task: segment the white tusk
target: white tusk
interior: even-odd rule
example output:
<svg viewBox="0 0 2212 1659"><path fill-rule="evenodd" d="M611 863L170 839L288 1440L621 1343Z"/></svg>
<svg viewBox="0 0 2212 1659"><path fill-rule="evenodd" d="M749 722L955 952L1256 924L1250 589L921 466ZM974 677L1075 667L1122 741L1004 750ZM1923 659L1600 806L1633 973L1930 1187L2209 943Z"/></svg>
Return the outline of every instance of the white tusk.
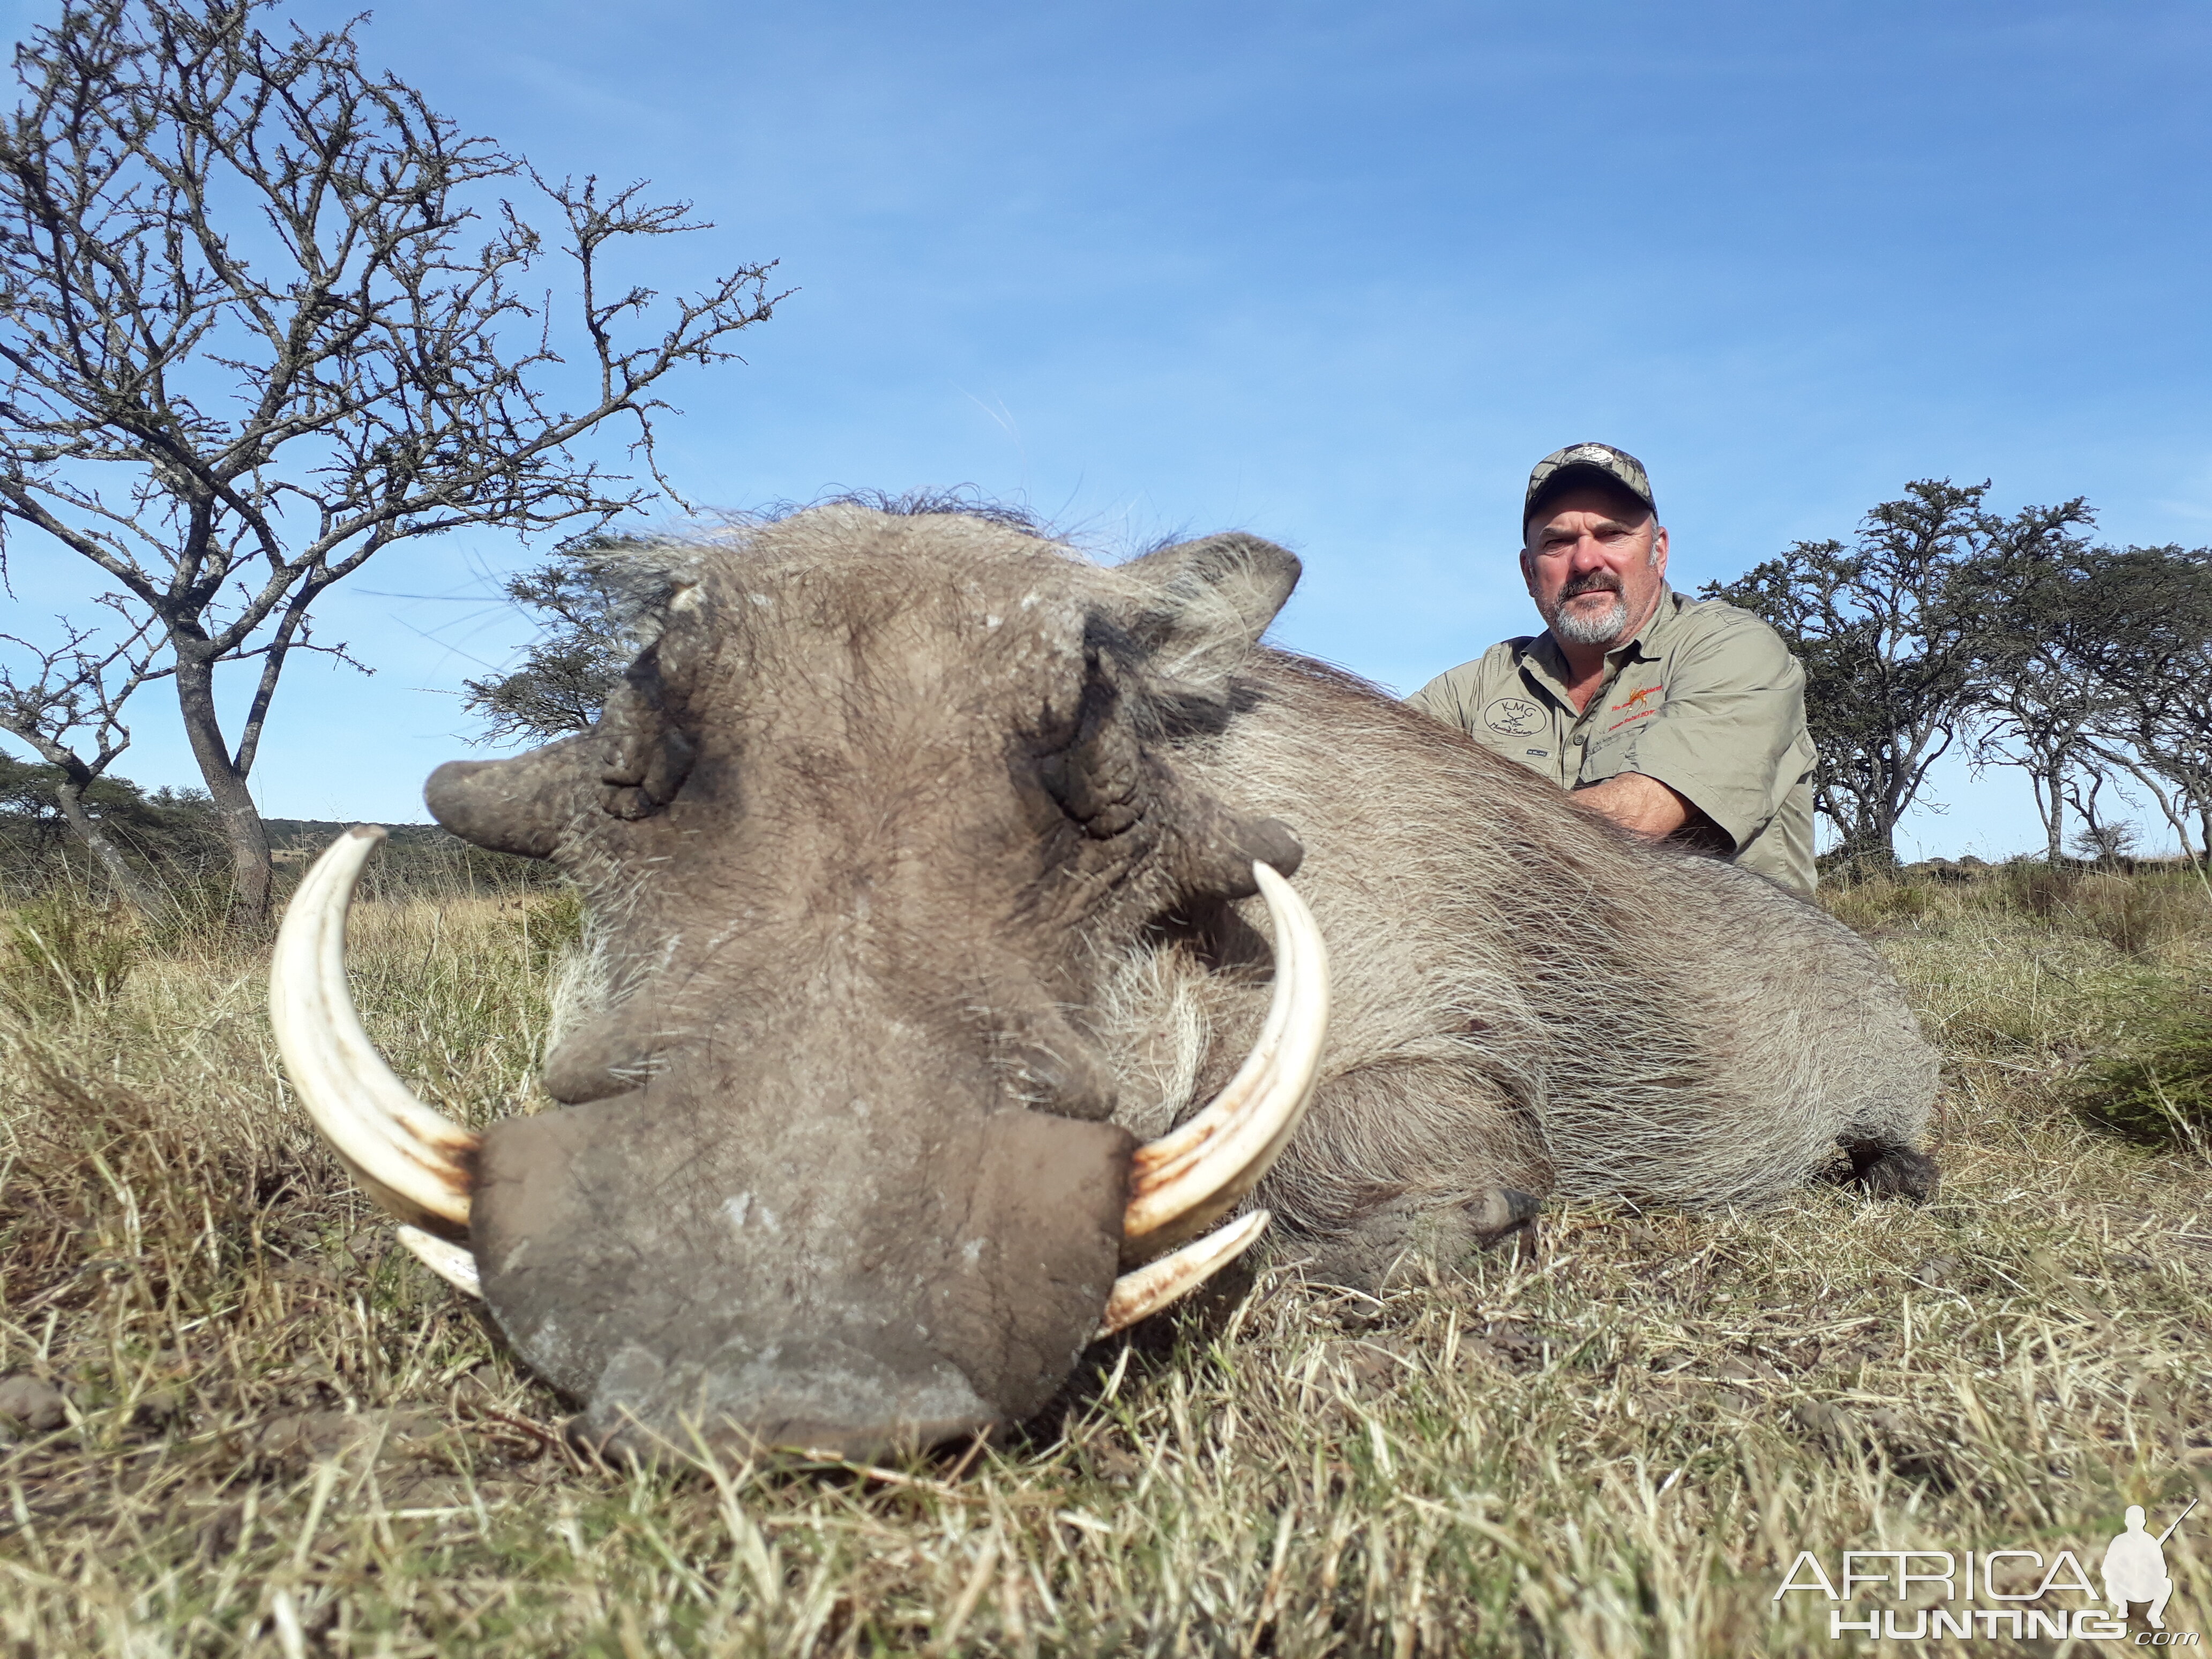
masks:
<svg viewBox="0 0 2212 1659"><path fill-rule="evenodd" d="M483 1295L477 1266L471 1252L459 1244L432 1236L410 1225L402 1224L394 1229L398 1241L421 1260L432 1272L469 1297L481 1300Z"/></svg>
<svg viewBox="0 0 2212 1659"><path fill-rule="evenodd" d="M295 896L280 927L270 969L270 1019L287 1073L314 1124L374 1199L400 1218L442 1234L465 1233L470 1215L472 1159L480 1138L417 1100L378 1054L359 1022L348 992L343 958L346 915L360 870L386 832L373 826L355 826L323 853Z"/></svg>
<svg viewBox="0 0 2212 1659"><path fill-rule="evenodd" d="M1236 1258L1265 1230L1271 1218L1269 1211L1259 1209L1116 1279L1094 1340L1115 1334L1182 1297Z"/></svg>
<svg viewBox="0 0 2212 1659"><path fill-rule="evenodd" d="M1268 1170L1304 1115L1317 1078L1328 1017L1328 993L1327 950L1311 914L1287 881L1265 864L1255 864L1255 874L1275 927L1275 981L1270 1008L1258 1040L1237 1073L1212 1103L1170 1133L1139 1148L1133 1158L1129 1200L1125 1211L1122 1260L1136 1262L1194 1236L1233 1208Z"/></svg>

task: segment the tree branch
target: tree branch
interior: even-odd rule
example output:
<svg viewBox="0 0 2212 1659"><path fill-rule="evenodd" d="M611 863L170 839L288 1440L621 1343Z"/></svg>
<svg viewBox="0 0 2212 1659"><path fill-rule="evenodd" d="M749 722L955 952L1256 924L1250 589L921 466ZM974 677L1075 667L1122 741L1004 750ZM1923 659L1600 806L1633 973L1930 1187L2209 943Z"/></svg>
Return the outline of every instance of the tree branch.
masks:
<svg viewBox="0 0 2212 1659"><path fill-rule="evenodd" d="M639 183L604 197L593 179L550 185L524 162L434 112L415 89L361 65L352 24L273 40L257 25L271 0L65 0L59 22L33 33L16 58L25 100L0 129L0 523L49 537L95 568L129 599L128 626L166 649L210 792L239 823L253 811L244 788L291 651L310 647L312 607L320 595L393 542L479 525L524 532L601 526L673 489L655 447L661 381L677 368L736 361L730 338L773 314L767 264L743 264L687 299L605 283L609 258L649 239L707 230L684 204L653 204ZM218 742L210 670L259 655L258 683L235 740ZM556 240L574 264L573 308L527 300L521 284ZM644 481L613 472L580 447L620 416ZM552 210L545 232L496 189L526 178ZM556 394L579 378L592 390L572 414ZM234 842L245 872L259 834L242 828Z"/></svg>

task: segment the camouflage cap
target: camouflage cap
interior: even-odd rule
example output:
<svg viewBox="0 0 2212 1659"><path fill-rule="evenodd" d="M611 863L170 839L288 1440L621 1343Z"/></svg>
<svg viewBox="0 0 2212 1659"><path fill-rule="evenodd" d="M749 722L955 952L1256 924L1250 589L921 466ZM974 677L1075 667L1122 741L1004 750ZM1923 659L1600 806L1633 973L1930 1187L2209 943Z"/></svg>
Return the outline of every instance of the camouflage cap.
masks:
<svg viewBox="0 0 2212 1659"><path fill-rule="evenodd" d="M1524 497L1523 529L1542 502L1583 481L1581 475L1595 474L1603 481L1626 489L1656 514L1656 502L1647 473L1640 460L1612 445L1586 441L1563 448L1544 458L1532 471Z"/></svg>

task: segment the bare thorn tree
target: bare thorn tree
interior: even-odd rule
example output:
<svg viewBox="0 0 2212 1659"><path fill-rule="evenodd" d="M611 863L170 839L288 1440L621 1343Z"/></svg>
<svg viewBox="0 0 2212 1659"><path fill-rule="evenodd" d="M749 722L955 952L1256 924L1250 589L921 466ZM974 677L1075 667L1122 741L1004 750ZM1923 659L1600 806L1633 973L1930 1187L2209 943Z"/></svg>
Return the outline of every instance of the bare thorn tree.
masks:
<svg viewBox="0 0 2212 1659"><path fill-rule="evenodd" d="M130 731L122 720L123 706L141 684L169 672L155 666L160 647L147 642L153 626L150 617L125 630L120 639L95 642L94 632L58 618L59 642L42 647L15 635L0 635L0 645L14 647L27 672L0 663L0 728L11 732L59 771L55 794L64 820L98 860L115 890L143 915L152 915L165 907L161 889L133 865L117 840L107 832L89 798L94 784L130 744Z"/></svg>
<svg viewBox="0 0 2212 1659"><path fill-rule="evenodd" d="M16 51L21 102L0 133L0 566L27 530L82 557L127 638L156 644L159 666L70 623L60 648L29 647L9 683L10 729L53 763L97 775L124 731L113 713L146 678L167 678L232 852L234 921L257 924L268 910L270 860L247 779L290 655L313 648L312 608L324 592L396 541L475 526L590 532L666 489L653 450L654 387L674 368L731 360L731 336L771 314L767 266L744 265L688 299L609 280L608 258L637 241L699 229L684 205L651 204L640 184L604 193L594 180L555 182L431 110L416 90L359 64L353 30L272 37L257 26L271 0L67 0L60 20ZM574 446L623 416L643 479L609 471ZM524 292L551 246L571 260L564 305ZM234 728L226 729L216 692L222 665L243 665L252 686ZM501 190L528 190L551 209L550 239Z"/></svg>

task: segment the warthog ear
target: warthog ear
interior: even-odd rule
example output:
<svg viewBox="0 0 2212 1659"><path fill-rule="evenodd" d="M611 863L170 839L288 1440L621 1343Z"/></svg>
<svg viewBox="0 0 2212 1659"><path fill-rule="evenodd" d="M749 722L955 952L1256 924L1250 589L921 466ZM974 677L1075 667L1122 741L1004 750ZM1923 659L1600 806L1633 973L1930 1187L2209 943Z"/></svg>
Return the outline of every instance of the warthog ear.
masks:
<svg viewBox="0 0 2212 1659"><path fill-rule="evenodd" d="M1230 532L1160 549L1117 568L1133 588L1127 607L1117 619L1132 636L1151 649L1154 671L1167 678L1214 688L1235 671L1287 600L1302 574L1298 558L1279 545L1242 532Z"/></svg>
<svg viewBox="0 0 2212 1659"><path fill-rule="evenodd" d="M662 810L673 799L695 764L698 748L678 689L704 649L696 584L678 588L655 615L659 636L645 646L610 694L595 727L508 760L449 763L437 769L425 787L425 800L436 820L461 838L499 851L548 859L593 791L603 811L624 820L641 819Z"/></svg>
<svg viewBox="0 0 2212 1659"><path fill-rule="evenodd" d="M591 732L583 732L510 759L485 762L450 762L436 769L425 786L425 801L434 819L463 840L497 851L540 859L551 856L562 832L580 809L582 790L589 782Z"/></svg>

